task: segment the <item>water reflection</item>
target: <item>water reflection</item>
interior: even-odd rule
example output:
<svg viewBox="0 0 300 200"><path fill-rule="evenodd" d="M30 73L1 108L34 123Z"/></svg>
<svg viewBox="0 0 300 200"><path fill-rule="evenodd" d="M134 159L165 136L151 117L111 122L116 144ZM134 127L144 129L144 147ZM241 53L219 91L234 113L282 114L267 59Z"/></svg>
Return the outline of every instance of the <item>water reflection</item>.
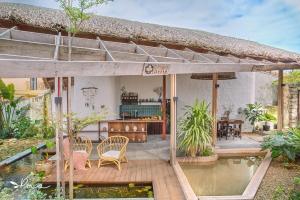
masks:
<svg viewBox="0 0 300 200"><path fill-rule="evenodd" d="M262 159L258 157L245 157L241 158L222 158L217 161L217 163L209 165L191 165L185 164L181 165L183 170L189 181L193 189L197 196L211 196L234 195L241 195L244 191L251 179L260 163Z"/></svg>

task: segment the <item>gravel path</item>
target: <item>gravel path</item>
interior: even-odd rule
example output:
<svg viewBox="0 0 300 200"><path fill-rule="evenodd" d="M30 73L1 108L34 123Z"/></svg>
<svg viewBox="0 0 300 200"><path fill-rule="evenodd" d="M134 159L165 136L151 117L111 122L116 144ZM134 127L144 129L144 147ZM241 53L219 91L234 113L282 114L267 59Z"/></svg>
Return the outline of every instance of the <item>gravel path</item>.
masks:
<svg viewBox="0 0 300 200"><path fill-rule="evenodd" d="M272 200L274 196L275 193L276 195L276 190L278 191L280 187L280 189L286 192L293 188L293 178L297 176L300 176L300 160L297 161L298 166L292 169L287 169L283 167L282 163L273 160L262 182L256 195L255 200ZM287 196L285 195L284 195L279 198L275 199L285 200L288 200Z"/></svg>

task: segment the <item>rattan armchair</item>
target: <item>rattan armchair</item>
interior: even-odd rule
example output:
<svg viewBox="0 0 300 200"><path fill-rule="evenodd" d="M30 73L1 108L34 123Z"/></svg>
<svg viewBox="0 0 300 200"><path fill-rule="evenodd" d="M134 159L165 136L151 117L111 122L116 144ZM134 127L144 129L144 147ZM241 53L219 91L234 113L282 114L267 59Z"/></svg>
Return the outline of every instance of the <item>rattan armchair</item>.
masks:
<svg viewBox="0 0 300 200"><path fill-rule="evenodd" d="M93 146L90 138L86 136L78 136L74 138L73 145L73 152L76 151L83 151L87 153L89 158L91 155ZM88 157L86 164L89 168L91 168L91 164L90 160ZM67 159L65 162L65 170L69 167L69 163Z"/></svg>
<svg viewBox="0 0 300 200"><path fill-rule="evenodd" d="M126 137L122 136L113 136L106 139L100 143L97 147L98 155L99 155L98 168L103 165L112 164L112 163L117 165L119 171L120 169L121 171L121 163L123 162L127 162L126 153L127 145L129 141L130 140Z"/></svg>

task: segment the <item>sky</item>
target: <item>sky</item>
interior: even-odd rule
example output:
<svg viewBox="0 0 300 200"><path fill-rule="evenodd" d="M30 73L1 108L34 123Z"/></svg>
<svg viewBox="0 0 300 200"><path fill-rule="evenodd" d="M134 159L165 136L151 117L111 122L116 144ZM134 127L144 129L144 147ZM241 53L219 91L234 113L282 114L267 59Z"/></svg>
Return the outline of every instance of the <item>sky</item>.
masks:
<svg viewBox="0 0 300 200"><path fill-rule="evenodd" d="M300 53L300 0L116 0L100 6L92 10L95 14L121 18L137 21L186 28L202 30L228 36L236 37L250 40L280 48ZM0 0L6 2L22 3L52 8L60 8L56 0Z"/></svg>

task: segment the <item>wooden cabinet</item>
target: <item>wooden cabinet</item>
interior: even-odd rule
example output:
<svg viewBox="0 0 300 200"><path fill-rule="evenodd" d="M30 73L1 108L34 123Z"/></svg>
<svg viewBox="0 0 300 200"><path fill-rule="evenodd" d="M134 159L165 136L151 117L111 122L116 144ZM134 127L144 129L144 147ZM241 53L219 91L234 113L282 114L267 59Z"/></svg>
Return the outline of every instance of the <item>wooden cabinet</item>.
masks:
<svg viewBox="0 0 300 200"><path fill-rule="evenodd" d="M146 121L136 120L115 120L111 121L108 121L108 136L116 136L120 135L128 137L130 142L146 142L147 140L147 123Z"/></svg>

